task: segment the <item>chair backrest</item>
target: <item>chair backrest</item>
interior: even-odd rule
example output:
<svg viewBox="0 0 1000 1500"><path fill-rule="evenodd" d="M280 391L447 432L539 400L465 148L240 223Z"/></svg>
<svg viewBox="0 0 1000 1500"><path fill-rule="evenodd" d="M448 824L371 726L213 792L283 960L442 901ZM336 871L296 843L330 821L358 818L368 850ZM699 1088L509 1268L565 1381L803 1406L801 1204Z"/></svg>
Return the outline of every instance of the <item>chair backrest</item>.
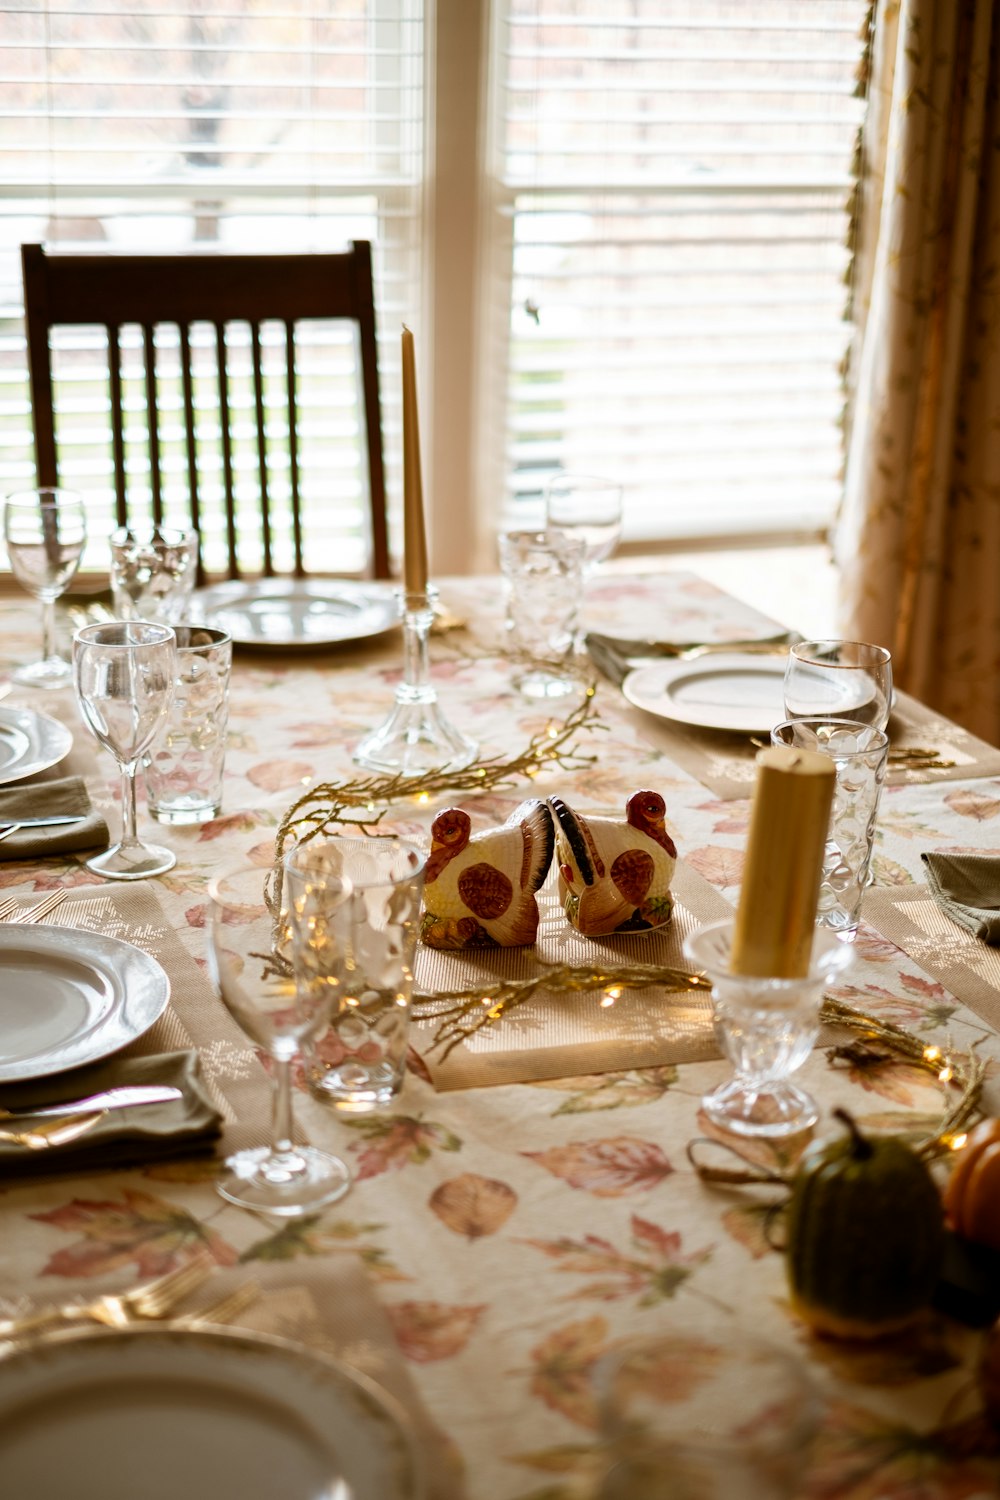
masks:
<svg viewBox="0 0 1000 1500"><path fill-rule="evenodd" d="M213 327L228 577L242 576L237 546L246 503L235 496L231 399L225 329L231 323L249 324L256 433L259 550L264 576L275 574L269 494L269 442L261 352L261 323L284 325L287 431L282 430L280 463L285 487L290 490L295 576L305 574L297 412L295 326L307 320L349 320L356 324L364 411L370 527L367 572L377 578L389 578L383 455L370 244L359 240L345 253L288 255L47 255L40 245L22 245L22 264L38 486L56 485L58 476L50 329L67 326L103 326L107 333L111 439L117 525L136 518L127 483L122 381L122 327L141 328L146 410L148 414L148 494L153 522L163 520L163 481L154 328L174 324L178 333L190 522L200 532L202 517L196 437L196 383L192 374L191 327L201 323ZM199 578L204 579L205 561L200 557Z"/></svg>

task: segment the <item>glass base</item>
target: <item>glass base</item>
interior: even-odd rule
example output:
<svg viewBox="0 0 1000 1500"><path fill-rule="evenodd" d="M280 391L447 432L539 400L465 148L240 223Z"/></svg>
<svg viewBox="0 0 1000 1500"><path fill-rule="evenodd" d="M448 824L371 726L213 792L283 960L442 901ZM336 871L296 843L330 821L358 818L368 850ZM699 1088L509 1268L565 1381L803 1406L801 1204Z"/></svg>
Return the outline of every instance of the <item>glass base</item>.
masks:
<svg viewBox="0 0 1000 1500"><path fill-rule="evenodd" d="M343 1114L365 1114L392 1107L401 1092L403 1077L388 1065L381 1068L364 1069L348 1062L341 1066L307 1073L307 1084L313 1097Z"/></svg>
<svg viewBox="0 0 1000 1500"><path fill-rule="evenodd" d="M478 745L448 722L436 701L413 703L397 703L384 724L361 741L353 755L354 761L365 768L386 773L416 776L443 769L458 770L470 764L477 754Z"/></svg>
<svg viewBox="0 0 1000 1500"><path fill-rule="evenodd" d="M155 820L165 825L184 826L200 825L212 821L220 815L222 802L212 803L182 804L154 806L147 799L147 807L150 814Z"/></svg>
<svg viewBox="0 0 1000 1500"><path fill-rule="evenodd" d="M792 1135L811 1128L819 1119L819 1109L810 1095L787 1082L762 1080L758 1085L736 1078L703 1097L702 1104L706 1114L720 1128L745 1136L772 1138Z"/></svg>
<svg viewBox="0 0 1000 1500"><path fill-rule="evenodd" d="M128 845L119 843L86 861L86 867L98 874L110 879L133 880L148 878L164 873L174 867L177 858L174 852L161 846L138 843Z"/></svg>
<svg viewBox="0 0 1000 1500"><path fill-rule="evenodd" d="M513 679L514 685L523 696L534 699L551 699L563 697L575 692L580 692L581 685L580 681L568 676L561 676L540 670L535 670L519 675Z"/></svg>
<svg viewBox="0 0 1000 1500"><path fill-rule="evenodd" d="M294 1217L313 1212L344 1197L351 1184L350 1171L339 1158L310 1147L297 1148L287 1155L274 1153L269 1146L240 1152L227 1159L228 1173L216 1183L216 1191L228 1202L244 1208L282 1217Z"/></svg>
<svg viewBox="0 0 1000 1500"><path fill-rule="evenodd" d="M69 662L57 656L19 666L10 673L11 680L23 686L56 689L71 687L73 682L73 668Z"/></svg>

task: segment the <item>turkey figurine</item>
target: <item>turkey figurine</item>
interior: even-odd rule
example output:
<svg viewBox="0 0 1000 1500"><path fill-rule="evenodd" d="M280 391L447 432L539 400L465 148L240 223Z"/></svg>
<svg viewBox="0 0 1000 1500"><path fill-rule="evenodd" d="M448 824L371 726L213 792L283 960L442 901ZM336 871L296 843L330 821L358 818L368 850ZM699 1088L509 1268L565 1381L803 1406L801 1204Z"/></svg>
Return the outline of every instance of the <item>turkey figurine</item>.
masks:
<svg viewBox="0 0 1000 1500"><path fill-rule="evenodd" d="M425 871L424 902L421 936L425 944L438 950L527 945L535 941L539 919L536 895L548 872L555 841L551 814L545 802L536 799L523 802L502 826L472 835L470 815L460 808L442 810L431 825L432 845Z"/></svg>
<svg viewBox="0 0 1000 1500"><path fill-rule="evenodd" d="M560 899L570 923L584 936L651 930L669 923L673 906L670 886L676 863L677 849L664 826L665 803L660 793L639 789L628 798L624 820L604 816L584 817L556 796L548 800L555 820Z"/></svg>

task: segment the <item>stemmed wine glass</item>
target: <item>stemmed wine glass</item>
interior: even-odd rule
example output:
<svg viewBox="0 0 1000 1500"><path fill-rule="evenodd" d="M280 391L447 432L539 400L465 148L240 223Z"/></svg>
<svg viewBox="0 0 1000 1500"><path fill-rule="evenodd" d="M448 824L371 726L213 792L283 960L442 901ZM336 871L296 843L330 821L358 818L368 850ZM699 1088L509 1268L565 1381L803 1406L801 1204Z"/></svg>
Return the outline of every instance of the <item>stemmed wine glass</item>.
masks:
<svg viewBox="0 0 1000 1500"><path fill-rule="evenodd" d="M83 719L99 742L112 752L120 767L122 782L123 835L119 843L85 862L96 873L115 879L140 879L164 873L176 863L176 856L168 848L145 844L137 838L135 773L142 756L156 738L174 695L176 658L175 635L170 627L142 621L114 621L80 628L74 636L73 650L76 692Z"/></svg>
<svg viewBox="0 0 1000 1500"><path fill-rule="evenodd" d="M620 538L622 525L622 487L613 480L596 476L567 472L551 478L546 487L546 528L568 537L578 538L584 542L584 572L589 575L614 551Z"/></svg>
<svg viewBox="0 0 1000 1500"><path fill-rule="evenodd" d="M20 584L42 603L43 633L42 659L17 667L11 674L14 681L29 686L55 688L67 687L73 680L72 665L57 653L55 637L55 601L64 592L77 570L86 541L86 514L81 496L65 489L41 489L9 494L4 505L4 535L12 572Z"/></svg>
<svg viewBox="0 0 1000 1500"><path fill-rule="evenodd" d="M886 648L863 642L830 639L800 642L790 648L784 678L784 704L786 719L829 717L867 724L884 731L889 717L892 700L892 675L891 654Z"/></svg>
<svg viewBox="0 0 1000 1500"><path fill-rule="evenodd" d="M211 975L230 1014L249 1038L267 1051L272 1061L274 1077L271 1145L241 1150L227 1160L228 1174L216 1184L219 1195L238 1206L287 1218L309 1213L342 1197L350 1185L349 1168L335 1155L294 1143L291 1091L291 1065L304 1046L324 1028L340 1002L342 967L336 955L346 953L350 913L350 882L324 876L321 889L311 883L307 872L290 871L286 863L283 886L286 904L276 926L263 896L263 873L259 867L244 867L224 873L210 883L210 923L208 956Z"/></svg>

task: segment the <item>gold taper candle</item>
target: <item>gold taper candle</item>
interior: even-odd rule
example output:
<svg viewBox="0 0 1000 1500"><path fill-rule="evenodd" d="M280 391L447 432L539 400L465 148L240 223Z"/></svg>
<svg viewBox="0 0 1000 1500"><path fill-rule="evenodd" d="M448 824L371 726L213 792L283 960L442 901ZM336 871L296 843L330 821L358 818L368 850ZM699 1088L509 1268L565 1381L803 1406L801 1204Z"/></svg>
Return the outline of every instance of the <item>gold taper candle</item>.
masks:
<svg viewBox="0 0 1000 1500"><path fill-rule="evenodd" d="M404 586L407 594L424 594L428 580L427 557L423 505L414 345L412 332L404 326L402 332L403 457L404 490Z"/></svg>
<svg viewBox="0 0 1000 1500"><path fill-rule="evenodd" d="M804 976L809 970L824 852L835 785L835 766L831 758L813 751L777 746L759 750L741 895L735 921L730 964L731 972L760 977L791 978Z"/></svg>

